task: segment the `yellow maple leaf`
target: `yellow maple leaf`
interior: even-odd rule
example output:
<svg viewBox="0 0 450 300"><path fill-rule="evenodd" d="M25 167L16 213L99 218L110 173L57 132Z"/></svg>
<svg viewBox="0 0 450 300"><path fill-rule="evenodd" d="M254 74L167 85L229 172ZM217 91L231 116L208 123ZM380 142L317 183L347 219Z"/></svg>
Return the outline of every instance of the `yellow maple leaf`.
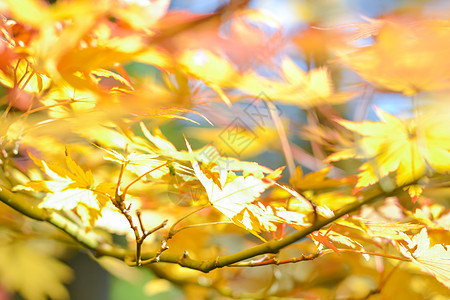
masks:
<svg viewBox="0 0 450 300"><path fill-rule="evenodd" d="M355 93L335 93L333 87L328 69L324 67L311 70L310 72L305 72L298 67L290 58L284 58L282 62L282 76L286 82L271 80L250 72L243 75L242 80L235 86L239 89L253 95L259 95L262 90L269 99L277 100L285 103L302 107L308 107L315 106L326 103L333 104L339 104L347 101L354 97Z"/></svg>
<svg viewBox="0 0 450 300"><path fill-rule="evenodd" d="M339 191L322 192L318 193L306 192L303 194L306 196L316 205L320 207L326 207L333 211L340 209L348 204L352 203L357 201L357 197L348 194L348 192L337 190Z"/></svg>
<svg viewBox="0 0 450 300"><path fill-rule="evenodd" d="M291 177L290 182L296 189L305 190L311 190L322 189L326 188L339 187L345 185L349 180L345 178L341 179L326 178L331 168L331 164L321 170L309 173L303 176L303 172L300 166L297 165L295 175Z"/></svg>
<svg viewBox="0 0 450 300"><path fill-rule="evenodd" d="M219 169L227 169L237 171L243 171L244 176L251 174L259 178L263 178L267 174L278 174L274 177L279 178L282 169L272 170L255 162L244 161L231 157L222 156L216 147L212 145L207 145L195 151L178 151L174 145L169 141L166 138L158 128L153 129L154 133L151 133L143 123L140 123L143 134L150 142L142 145L141 149L155 153L165 158L177 161L190 161L195 160L206 164L215 163Z"/></svg>
<svg viewBox="0 0 450 300"><path fill-rule="evenodd" d="M195 50L187 50L182 53L178 60L182 70L188 74L205 82L205 84L215 91L227 105L231 105L231 101L221 88L228 87L234 87L239 83L241 76L240 74L233 64L223 57L215 54L208 50L202 49L197 49Z"/></svg>
<svg viewBox="0 0 450 300"><path fill-rule="evenodd" d="M450 125L450 117L448 112L429 112L409 121L401 121L394 116L379 109L375 110L382 122L374 122L368 121L360 122L340 121L342 125L361 136L357 141L357 146L352 149L346 149L331 155L325 160L329 162L349 158L356 158L369 160L361 165L357 183L354 189L358 190L375 183L392 172L396 172L396 181L399 186L417 179L426 174L430 169L437 172L443 172L448 171L450 164L450 135L448 129Z"/></svg>
<svg viewBox="0 0 450 300"><path fill-rule="evenodd" d="M404 242L398 244L399 248L403 255L411 259L413 263L419 267L424 271L430 274L447 287L450 288L450 245L435 244L434 246L430 247L430 240L426 228L423 228L419 233L411 238L405 234L400 233L404 238Z"/></svg>
<svg viewBox="0 0 450 300"><path fill-rule="evenodd" d="M420 185L411 185L406 187L405 186L404 190L407 190L411 198L413 203L415 203L422 193L424 189L424 186Z"/></svg>
<svg viewBox="0 0 450 300"><path fill-rule="evenodd" d="M124 155L114 150L110 149L100 148L106 153L104 159L118 163L124 165L126 169L139 176L146 173L153 178L161 178L165 174L169 173L169 169L167 166L163 166L166 162L163 160L157 159L159 156L155 154L142 154L134 152Z"/></svg>
<svg viewBox="0 0 450 300"><path fill-rule="evenodd" d="M65 84L59 84L57 85L53 85L51 89L44 96L39 99L42 104L48 107L49 116L53 118L68 118L78 116L81 114L91 112L96 106L98 99L98 95L88 90L79 90Z"/></svg>
<svg viewBox="0 0 450 300"><path fill-rule="evenodd" d="M231 220L234 224L247 230L256 236L263 239L257 234L262 231L276 231L276 223L289 223L304 224L303 219L305 215L293 212L290 214L284 214L283 217L277 216L277 212L284 212L284 209L276 208L269 206L265 206L257 200L264 191L275 183L269 175L265 177L258 177L254 175L238 176L233 172L231 168L225 168L217 166L211 167L210 172L215 172L215 177L208 176L200 167L196 160L191 161L196 176L204 187L206 191L210 204ZM188 149L192 152L190 145L187 143ZM270 173L280 173L275 170ZM296 213L296 216L291 215Z"/></svg>
<svg viewBox="0 0 450 300"><path fill-rule="evenodd" d="M5 238L4 234L1 234L3 243L2 241L0 248L0 279L4 288L10 292L19 292L23 298L28 300L61 299L67 299L69 296L68 292L64 285L73 278L73 272L68 266L50 255L47 250L41 246L48 241L39 241L18 239L14 241Z"/></svg>
<svg viewBox="0 0 450 300"><path fill-rule="evenodd" d="M377 23L378 35L373 45L364 47L354 52L340 55L343 62L355 71L364 79L381 88L392 91L401 92L405 95L413 95L421 91L437 91L449 89L450 69L450 43L450 32L448 28L449 22L445 20L427 20L408 22L393 21Z"/></svg>
<svg viewBox="0 0 450 300"><path fill-rule="evenodd" d="M217 179L209 178L200 168L197 161L193 161L192 164L195 174L205 188L206 192L207 192L210 203L225 215L231 219L238 213L245 209L246 205L255 201L261 194L261 193L274 183L269 182L265 182L261 179L254 176L236 176L233 172L223 169L214 168L211 170L217 172L219 177ZM217 185L214 181L219 180L221 186Z"/></svg>
<svg viewBox="0 0 450 300"><path fill-rule="evenodd" d="M415 230L423 228L423 225L418 224L406 223L390 223L365 220L364 219L362 226L369 235L373 237L381 237L393 240L398 240L403 238L404 236L400 234L408 231Z"/></svg>
<svg viewBox="0 0 450 300"><path fill-rule="evenodd" d="M29 154L32 159L51 180L43 180L31 181L25 184L14 187L14 190L28 190L48 193L38 207L52 208L58 210L71 210L75 208L87 230L91 229L102 210L110 196L114 194L110 184L102 183L96 186L91 171L85 172L70 156L66 151L66 167L53 163L47 163L34 157L32 154Z"/></svg>
<svg viewBox="0 0 450 300"><path fill-rule="evenodd" d="M22 59L10 63L13 66L15 66L14 73L10 74L6 73L2 70L0 70L0 83L9 88L20 88L29 93L39 94L50 85L50 80L48 76L39 73L34 70L32 65L29 61ZM21 80L17 80L17 78L21 78Z"/></svg>

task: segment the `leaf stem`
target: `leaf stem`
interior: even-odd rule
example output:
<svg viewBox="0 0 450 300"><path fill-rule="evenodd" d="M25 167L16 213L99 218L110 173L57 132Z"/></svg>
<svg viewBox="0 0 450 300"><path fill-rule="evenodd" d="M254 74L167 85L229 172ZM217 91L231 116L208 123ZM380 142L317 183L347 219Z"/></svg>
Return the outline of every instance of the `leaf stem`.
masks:
<svg viewBox="0 0 450 300"><path fill-rule="evenodd" d="M170 163L168 162L165 163L150 170L144 173L135 179L127 185L124 189L122 193L123 194L125 195L130 187L138 181L150 173L163 167L168 165Z"/></svg>

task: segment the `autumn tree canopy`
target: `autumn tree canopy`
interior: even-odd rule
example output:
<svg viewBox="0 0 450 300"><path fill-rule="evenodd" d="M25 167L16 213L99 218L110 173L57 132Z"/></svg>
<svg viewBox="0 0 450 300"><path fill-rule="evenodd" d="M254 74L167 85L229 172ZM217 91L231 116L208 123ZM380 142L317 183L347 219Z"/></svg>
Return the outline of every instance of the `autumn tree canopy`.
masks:
<svg viewBox="0 0 450 300"><path fill-rule="evenodd" d="M345 5L323 1L288 1L271 5L286 6L298 23L291 27L260 1L224 0L203 13L167 0L57 0L9 0L0 2L0 291L10 295L18 292L24 299L68 299L65 284L73 278L72 270L61 260L69 253L82 249L114 275L133 282L130 270L148 269L156 277L143 286L148 296L158 297L175 288L187 299L389 299L394 295L403 299L444 299L450 296L450 201L450 104L450 10L436 8L441 1L416 1L376 16L345 16Z"/></svg>

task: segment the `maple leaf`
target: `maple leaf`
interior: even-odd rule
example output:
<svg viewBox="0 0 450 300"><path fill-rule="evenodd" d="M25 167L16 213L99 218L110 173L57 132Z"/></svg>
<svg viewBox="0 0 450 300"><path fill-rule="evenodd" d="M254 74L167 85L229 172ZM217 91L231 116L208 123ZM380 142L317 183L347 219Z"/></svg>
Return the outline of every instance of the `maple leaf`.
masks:
<svg viewBox="0 0 450 300"><path fill-rule="evenodd" d="M445 211L443 207L437 204L434 204L430 206L424 205L420 208L418 208L414 211L407 211L406 214L411 217L423 224L425 224L427 228L437 230L450 230L450 212L445 213Z"/></svg>
<svg viewBox="0 0 450 300"><path fill-rule="evenodd" d="M326 230L322 232L320 231L316 231L310 234L310 237L315 241L323 245L325 245L331 249L337 254L340 256L342 256L338 249L336 247L330 240L327 236L328 231Z"/></svg>
<svg viewBox="0 0 450 300"><path fill-rule="evenodd" d="M276 231L276 223L287 223L288 218L292 223L299 222L299 218L294 218L290 215L284 215L285 219L276 215L277 211L284 211L279 209L263 205L257 200L264 191L274 184L274 180L270 176L260 178L253 175L241 176L237 176L231 169L215 166L206 172L203 171L196 160L191 161L196 176L204 187L208 196L209 203L227 217L235 224L247 230L256 236L263 239L257 234L262 231ZM189 151L193 152L188 142L186 141ZM209 174L213 173L214 177Z"/></svg>
<svg viewBox="0 0 450 300"><path fill-rule="evenodd" d="M423 228L423 225L418 224L406 223L399 223L379 222L366 220L362 220L363 224L361 224L365 230L370 236L375 237L381 237L393 240L398 240L404 238L404 232L415 230Z"/></svg>
<svg viewBox="0 0 450 300"><path fill-rule="evenodd" d="M312 26L300 31L294 38L293 41L301 50L304 54L308 65L310 66L313 61L315 66L320 66L325 65L327 61L331 52L335 48L341 48L344 44L343 37L343 33L332 31L334 32L327 31L322 28Z"/></svg>
<svg viewBox="0 0 450 300"><path fill-rule="evenodd" d="M326 67L314 69L307 73L302 70L289 58L284 58L282 62L282 73L285 82L270 80L253 73L246 73L237 87L241 90L256 96L259 95L262 89L269 99L278 100L286 104L297 105L301 107L308 107L320 105L325 103L334 104L339 104L348 101L357 94L351 93L334 93L334 89L331 80L330 75Z"/></svg>
<svg viewBox="0 0 450 300"><path fill-rule="evenodd" d="M204 81L207 86L214 90L227 105L231 106L231 101L221 88L226 87L234 87L240 80L241 76L235 67L225 58L203 49L199 49L195 50L188 50L184 51L178 60L183 70L188 74Z"/></svg>
<svg viewBox="0 0 450 300"><path fill-rule="evenodd" d="M340 179L326 178L331 168L331 164L321 170L309 173L303 176L302 168L297 165L295 175L291 177L290 182L296 189L305 190L311 190L327 188L343 186L350 181L346 178Z"/></svg>
<svg viewBox="0 0 450 300"><path fill-rule="evenodd" d="M118 3L121 1L103 1L98 5L92 5L91 1L59 2L51 6L45 5L39 1L24 0L26 1L8 1L8 7L12 14L13 18L30 25L37 29L37 33L24 50L33 56L34 70L52 77L53 82L68 82L71 86L83 89L96 89L95 81L89 76L91 71L103 68L111 67L115 64L130 60L144 48L143 36L134 31L128 30L126 35L120 36L121 30L116 23L105 18L111 16L129 21L133 25L147 23L146 29L158 20L165 12L168 4L166 0L151 3L141 10L137 8L141 5L135 4Z"/></svg>
<svg viewBox="0 0 450 300"><path fill-rule="evenodd" d="M412 202L415 203L418 199L422 193L424 189L424 186L422 185L411 185L406 187L405 186L404 190L407 190L409 195L410 195Z"/></svg>
<svg viewBox="0 0 450 300"><path fill-rule="evenodd" d="M236 176L233 172L229 172L227 169L216 170L217 168L211 169L218 172L218 178L209 178L200 168L197 161L193 161L192 165L195 173L207 192L210 203L225 215L231 219L237 214L246 208L246 205L255 201L261 194L265 190L273 184L270 182L265 182L261 179L251 176ZM218 179L220 186L215 183ZM229 175L231 179L228 179Z"/></svg>
<svg viewBox="0 0 450 300"><path fill-rule="evenodd" d="M30 158L40 167L43 172L49 176L52 180L43 180L31 181L25 184L14 187L14 190L28 190L48 193L38 207L52 208L58 210L69 210L76 209L87 230L91 229L110 196L114 195L114 191L113 184L103 183L95 185L93 176L91 171L85 172L80 168L66 150L66 167L53 163L48 163L35 157L29 152Z"/></svg>
<svg viewBox="0 0 450 300"><path fill-rule="evenodd" d="M172 159L178 161L190 161L195 160L203 163L207 165L211 163L216 164L218 169L227 169L237 171L243 171L244 176L251 174L258 178L263 178L267 174L277 174L276 178L280 177L283 168L280 168L275 171L270 169L255 162L242 161L235 158L222 156L215 146L211 145L207 145L195 151L178 151L174 145L164 137L161 131L157 128L153 129L154 134L148 130L144 123L140 122L141 128L144 135L150 142L142 145L141 150L147 149L150 153L159 155L162 157Z"/></svg>
<svg viewBox="0 0 450 300"><path fill-rule="evenodd" d="M40 102L44 105L48 107L48 113L50 117L59 119L79 116L81 114L91 112L97 105L98 96L90 90L79 90L65 84L58 84L60 85L55 85L42 97L40 97Z"/></svg>
<svg viewBox="0 0 450 300"><path fill-rule="evenodd" d="M341 54L341 60L366 80L381 88L392 91L401 92L405 95L413 95L422 91L439 91L449 89L450 69L450 62L448 20L425 20L407 23L407 22L392 21L380 23L375 20L369 28L373 27L379 32L373 45L364 47L354 52ZM363 36L368 34L362 32Z"/></svg>
<svg viewBox="0 0 450 300"><path fill-rule="evenodd" d="M126 169L139 176L146 173L153 178L161 178L163 175L168 173L169 171L168 167L164 167L158 168L160 166L164 165L165 161L158 159L159 155L153 154L140 154L135 152L124 155L114 150L110 149L100 148L106 153L104 159L118 163L125 166ZM155 170L151 172L151 170Z"/></svg>
<svg viewBox="0 0 450 300"><path fill-rule="evenodd" d="M401 233L404 237L404 242L398 244L399 248L403 255L411 259L413 263L419 267L424 271L430 274L447 287L450 288L450 245L445 245L437 244L431 247L430 246L430 240L426 228L423 228L419 233L411 238L405 234Z"/></svg>
<svg viewBox="0 0 450 300"><path fill-rule="evenodd" d="M263 232L276 231L279 224L287 224L299 229L310 225L306 220L307 215L305 214L294 211L288 211L284 208L269 205L265 206L260 201L248 204L238 213L231 219L235 224L244 228L259 237L261 237L255 233Z"/></svg>
<svg viewBox="0 0 450 300"><path fill-rule="evenodd" d="M73 272L69 267L49 254L43 244L48 243L48 241L27 240L6 238L2 232L2 241L0 249L0 276L3 287L10 292L19 292L24 299L33 299L37 300L52 299L66 299L69 295L64 283L70 282L73 277Z"/></svg>
<svg viewBox="0 0 450 300"><path fill-rule="evenodd" d="M394 116L377 108L376 113L383 122L375 122L367 121L361 122L339 121L343 126L361 135L356 148L344 150L331 155L325 160L329 162L349 158L360 158L369 160L361 165L357 183L355 187L355 191L375 183L392 172L396 171L396 181L399 186L417 179L425 174L430 167L437 172L445 172L450 166L450 135L448 131L450 118L447 112L429 112L409 121L401 121Z"/></svg>
<svg viewBox="0 0 450 300"><path fill-rule="evenodd" d="M35 94L39 94L50 85L50 80L48 76L39 73L32 69L32 64L26 60L20 59L10 64L15 66L14 73L6 72L0 70L0 83L10 88L20 88L25 91L29 93ZM22 78L22 80L18 82L16 78Z"/></svg>
<svg viewBox="0 0 450 300"><path fill-rule="evenodd" d="M262 231L277 231L277 223L281 223L283 220L275 215L273 208L269 206L266 207L259 202L258 201L258 205L251 203L243 206L242 210L238 211L241 208L238 208L234 205L237 210L233 212L234 214L230 219L239 226L244 228L254 234L258 236L260 235L256 234ZM225 214L222 208L215 206L218 210Z"/></svg>

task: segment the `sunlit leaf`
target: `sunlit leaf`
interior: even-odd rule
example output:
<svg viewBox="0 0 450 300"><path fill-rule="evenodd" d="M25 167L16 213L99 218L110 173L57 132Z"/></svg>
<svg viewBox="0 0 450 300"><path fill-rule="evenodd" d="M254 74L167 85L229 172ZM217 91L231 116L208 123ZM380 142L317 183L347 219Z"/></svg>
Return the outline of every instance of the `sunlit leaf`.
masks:
<svg viewBox="0 0 450 300"><path fill-rule="evenodd" d="M326 177L329 172L332 166L330 165L318 171L309 173L303 176L303 173L300 166L297 166L295 176L291 178L290 183L298 189L305 190L311 190L325 188L337 187L345 185L348 180L346 179L335 179Z"/></svg>
<svg viewBox="0 0 450 300"><path fill-rule="evenodd" d="M257 95L263 90L269 99L278 100L287 104L297 105L301 107L308 107L320 105L325 103L334 104L339 104L347 101L354 97L355 93L334 93L333 85L328 71L326 67L314 69L309 72L305 72L298 67L291 59L285 58L282 62L282 75L286 82L275 81L267 79L256 74L249 73L244 76L243 80L238 87L244 91Z"/></svg>
<svg viewBox="0 0 450 300"><path fill-rule="evenodd" d="M315 240L317 242L326 246L333 250L334 252L340 256L341 256L341 254L337 248L330 240L327 236L327 231L322 232L318 231L311 233L310 235L314 241Z"/></svg>
<svg viewBox="0 0 450 300"><path fill-rule="evenodd" d="M34 157L31 153L30 156L33 160L51 180L31 181L23 185L14 187L15 190L30 190L48 193L38 207L52 208L58 210L70 210L76 208L87 230L91 228L100 214L103 207L109 199L102 190L96 190L93 176L90 170L86 172L79 167L72 159L70 155L66 151L66 167L53 163L47 163Z"/></svg>
<svg viewBox="0 0 450 300"><path fill-rule="evenodd" d="M420 232L420 233L412 237L412 239L408 236L403 234L405 243L399 243L398 245L400 250L404 256L411 258L413 263L419 267L424 271L435 277L440 282L449 288L450 288L450 245L446 245L436 244L430 247L430 240L427 231L424 227Z"/></svg>
<svg viewBox="0 0 450 300"><path fill-rule="evenodd" d="M410 121L402 121L378 108L377 113L382 122L372 122L368 121L360 122L340 121L342 125L362 136L357 142L357 147L352 150L346 149L344 156L339 153L330 156L326 161L332 161L349 157L351 152L353 158L361 158L370 160L361 165L357 183L355 189L357 190L377 182L382 178L395 171L397 184L401 185L414 180L425 174L430 167L439 172L444 172L450 165L450 136L445 128L449 127L447 112L434 114L428 113Z"/></svg>
<svg viewBox="0 0 450 300"><path fill-rule="evenodd" d="M449 40L448 21L440 20L423 20L418 22L384 22L373 45L364 47L352 53L341 55L342 61L368 81L383 89L400 92L406 95L413 95L422 91L438 91L450 88L449 83L450 74L449 69Z"/></svg>
<svg viewBox="0 0 450 300"><path fill-rule="evenodd" d="M179 62L183 69L190 75L203 80L207 85L217 92L220 97L226 104L230 105L231 101L221 88L227 87L234 87L240 80L240 75L234 66L224 58L214 54L209 51L200 49L198 50L186 50L179 59Z"/></svg>

